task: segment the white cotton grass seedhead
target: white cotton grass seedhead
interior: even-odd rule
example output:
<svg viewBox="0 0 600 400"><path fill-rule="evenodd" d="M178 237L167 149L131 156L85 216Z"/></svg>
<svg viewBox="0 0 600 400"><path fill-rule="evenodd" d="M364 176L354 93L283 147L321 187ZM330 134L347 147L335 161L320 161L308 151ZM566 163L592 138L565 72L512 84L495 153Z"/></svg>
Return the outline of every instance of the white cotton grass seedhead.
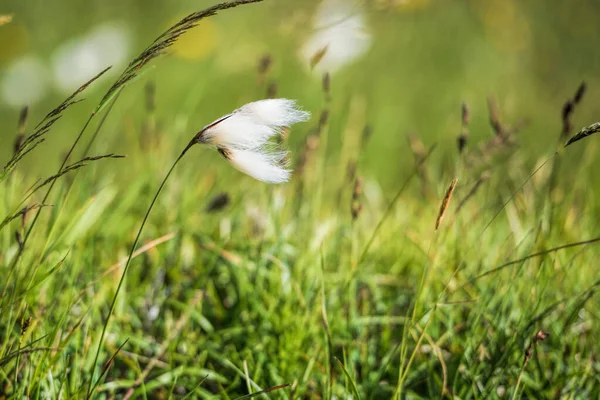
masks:
<svg viewBox="0 0 600 400"><path fill-rule="evenodd" d="M281 133L282 128L291 126L296 123L308 120L310 114L299 109L294 100L284 99L267 99L246 104L233 112L215 121L204 128L199 139L200 143L229 148L246 149L253 149L263 146L273 137Z"/></svg>
<svg viewBox="0 0 600 400"><path fill-rule="evenodd" d="M256 150L228 149L229 150L220 149L221 154L238 170L260 181L277 184L289 181L292 171L286 168L286 164L285 160L287 156L287 152L278 152L268 153L264 151Z"/></svg>
<svg viewBox="0 0 600 400"><path fill-rule="evenodd" d="M310 114L299 109L295 101L287 99L267 99L246 104L233 112L218 119L204 128L196 136L197 142L213 146L238 170L258 180L269 183L279 183L288 182L292 171L286 168L287 152L278 150L276 145L269 141L274 137L281 134L283 128L289 127L296 123L308 120Z"/></svg>

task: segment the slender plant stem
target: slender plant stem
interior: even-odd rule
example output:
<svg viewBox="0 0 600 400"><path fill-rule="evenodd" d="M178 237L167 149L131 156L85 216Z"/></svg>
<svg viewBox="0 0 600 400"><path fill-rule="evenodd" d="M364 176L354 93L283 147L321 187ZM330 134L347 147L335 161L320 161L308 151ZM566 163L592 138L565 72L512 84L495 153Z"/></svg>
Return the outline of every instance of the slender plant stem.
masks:
<svg viewBox="0 0 600 400"><path fill-rule="evenodd" d="M196 143L192 139L172 165L160 185L151 202L149 207L146 212L131 248L126 262L110 306L109 312L104 323L100 339L92 367L87 394L86 398L91 398L92 392L98 384L101 378L101 376L94 384L94 374L105 336L106 331L111 317L114 311L117 299L134 253L142 233L144 227L157 199L170 176L179 162L191 147Z"/></svg>

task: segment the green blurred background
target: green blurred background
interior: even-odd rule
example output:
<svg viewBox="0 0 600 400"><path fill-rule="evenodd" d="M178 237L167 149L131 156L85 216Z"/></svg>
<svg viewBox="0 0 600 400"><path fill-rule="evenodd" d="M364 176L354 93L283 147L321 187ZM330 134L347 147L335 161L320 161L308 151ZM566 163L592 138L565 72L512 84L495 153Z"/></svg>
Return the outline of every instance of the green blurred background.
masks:
<svg viewBox="0 0 600 400"><path fill-rule="evenodd" d="M178 147L209 121L251 100L264 97L268 83L277 82L279 96L294 98L316 115L322 106L321 77L326 68L332 75L331 125L328 150L334 159L347 135L358 134L367 122L375 131L362 160L362 169L385 186L397 185L397 176L413 163L406 141L407 132L418 133L426 144L440 142L451 156L460 127L460 104L465 101L471 108L471 144L492 135L488 122L487 97L496 97L503 119L508 125L525 118L529 125L519 133L519 145L537 161L556 148L561 125L560 111L565 100L573 95L581 80L589 84L585 99L574 115L575 130L596 121L600 112L600 55L596 49L600 40L600 2L591 0L554 1L480 0L428 0L314 1L270 0L232 10L206 20L179 43L171 55L154 63L155 67L126 90L95 150L131 154L139 147L141 125L145 114L144 83L152 80L156 85L156 115L166 139L163 145ZM126 64L167 27L186 14L213 5L212 1L34 1L4 0L0 6L0 14L12 14L13 20L0 28L0 120L3 126L0 160L6 160L10 154L20 106L26 103L31 107L29 128L74 88L109 64L116 64L111 74L86 93L87 101L71 109L50 136L44 151L28 157L27 165L37 174L54 167L62 153L98 100ZM310 69L310 40L341 23L343 27L315 69ZM264 83L257 78L258 61L267 54L273 61ZM292 149L297 151L309 127L297 129L292 138ZM347 61L337 63L326 58L350 52ZM319 25L319 18L336 22Z"/></svg>

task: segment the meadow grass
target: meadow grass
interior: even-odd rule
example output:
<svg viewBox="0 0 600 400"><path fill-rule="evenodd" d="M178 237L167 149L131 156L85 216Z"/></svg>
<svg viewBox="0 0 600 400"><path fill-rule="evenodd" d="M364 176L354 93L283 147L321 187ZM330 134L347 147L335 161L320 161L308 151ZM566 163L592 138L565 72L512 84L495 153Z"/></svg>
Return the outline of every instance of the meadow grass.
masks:
<svg viewBox="0 0 600 400"><path fill-rule="evenodd" d="M13 161L0 182L0 270L5 279L0 280L0 393L3 398L263 398L283 399L500 398L597 398L600 394L596 307L600 278L595 271L600 250L597 192L588 188L595 176L588 166L598 153L595 120L579 132L568 127L572 112L554 115L559 150L536 154L516 146L524 128L502 121L502 108L492 99L488 102L489 136L479 141L467 106L456 110L458 145L426 143L414 136L400 157L414 157L414 164L398 173L388 191L370 172L364 156L373 137L390 133L359 113L360 106L336 94L334 78L326 75L301 105L313 113L313 119L284 138L293 148L294 177L285 185L270 186L240 175L207 149L194 148L179 165L149 217L126 275L128 248L135 248L137 230L167 169L197 129L179 134L177 123L158 107L152 82L145 96L141 81L124 91L139 56L98 101L59 108L65 119L78 106L89 120L65 148L82 157L72 165L63 154L52 155L58 165L36 183L20 163L40 151L39 147ZM260 98L276 90L264 57L257 61ZM111 143L130 150L125 159L112 159ZM65 126L58 123L42 133L51 142ZM132 118L128 110L145 101L146 110ZM116 140L96 141L111 130L122 132ZM99 147L106 156L89 156ZM575 103L584 108L583 92ZM396 160L388 160L388 168L397 168ZM127 125L131 117L141 129ZM339 149L335 138L346 137ZM242 104L228 104L224 112Z"/></svg>

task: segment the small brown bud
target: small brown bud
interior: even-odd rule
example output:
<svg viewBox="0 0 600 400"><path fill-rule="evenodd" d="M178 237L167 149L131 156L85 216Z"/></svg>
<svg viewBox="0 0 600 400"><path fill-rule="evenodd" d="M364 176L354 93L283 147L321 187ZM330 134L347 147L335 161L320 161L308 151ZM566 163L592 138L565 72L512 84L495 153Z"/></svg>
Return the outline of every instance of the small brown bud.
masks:
<svg viewBox="0 0 600 400"><path fill-rule="evenodd" d="M535 341L537 342L544 341L550 334L541 330L540 330L536 333L535 337Z"/></svg>

